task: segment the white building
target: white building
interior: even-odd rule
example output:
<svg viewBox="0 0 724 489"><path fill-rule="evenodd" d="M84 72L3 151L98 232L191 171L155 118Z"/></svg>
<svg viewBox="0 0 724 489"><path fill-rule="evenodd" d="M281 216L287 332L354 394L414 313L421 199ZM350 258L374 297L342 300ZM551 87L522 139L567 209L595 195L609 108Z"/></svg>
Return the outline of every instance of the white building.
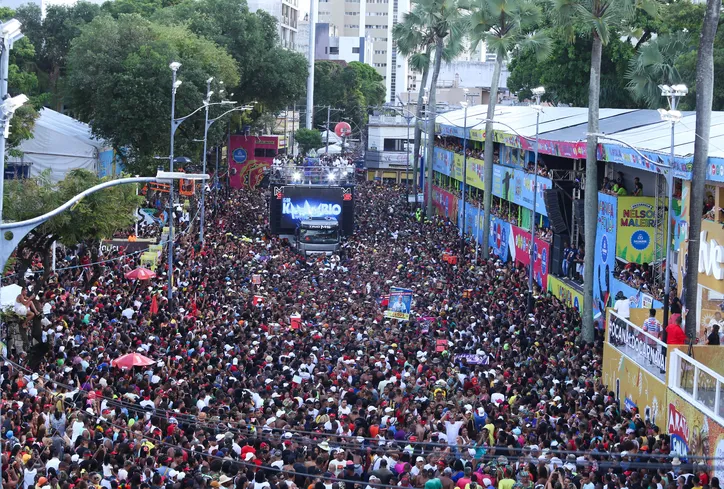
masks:
<svg viewBox="0 0 724 489"><path fill-rule="evenodd" d="M408 166L408 157L412 158L415 119L411 118L408 125L407 118L397 115L373 115L369 117L367 146L365 154L365 165L367 169L367 180L380 179L390 182L405 182L405 175L409 169L409 179L411 183L413 176L411 159Z"/></svg>
<svg viewBox="0 0 724 489"><path fill-rule="evenodd" d="M280 41L284 48L295 50L298 36L299 11L298 6L299 0L248 0L248 6L250 11L264 10L278 20Z"/></svg>
<svg viewBox="0 0 724 489"><path fill-rule="evenodd" d="M330 24L330 31L336 30L340 39L349 37L349 41L340 41L337 52L341 59L346 59L346 54L339 53L347 46L355 48L353 38L360 42L352 54L361 54L361 61L373 66L384 79L386 90L386 101L395 102L397 95L407 90L407 61L397 54L392 35L392 28L409 9L409 0L318 0L318 23L323 24Z"/></svg>

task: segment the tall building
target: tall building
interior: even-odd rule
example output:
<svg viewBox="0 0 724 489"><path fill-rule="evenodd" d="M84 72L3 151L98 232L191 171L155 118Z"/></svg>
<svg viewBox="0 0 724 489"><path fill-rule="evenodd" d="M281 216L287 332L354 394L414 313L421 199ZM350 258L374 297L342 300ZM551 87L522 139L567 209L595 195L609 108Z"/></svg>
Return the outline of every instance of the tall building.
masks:
<svg viewBox="0 0 724 489"><path fill-rule="evenodd" d="M298 9L299 0L248 0L248 6L250 11L264 10L277 19L278 23L280 40L283 47L294 50L296 47L298 35L299 7Z"/></svg>
<svg viewBox="0 0 724 489"><path fill-rule="evenodd" d="M397 54L395 44L392 37L392 28L409 9L409 0L318 0L318 23L323 24L330 24L330 30L334 29L338 33L339 41L338 51L349 45L355 54L360 54L360 60L374 67L384 79L387 94L386 99L390 102L396 102L396 96L407 90L407 60ZM354 43L347 38L356 38L360 40L359 47L355 50L351 47ZM343 59L348 59L345 54L339 53Z"/></svg>

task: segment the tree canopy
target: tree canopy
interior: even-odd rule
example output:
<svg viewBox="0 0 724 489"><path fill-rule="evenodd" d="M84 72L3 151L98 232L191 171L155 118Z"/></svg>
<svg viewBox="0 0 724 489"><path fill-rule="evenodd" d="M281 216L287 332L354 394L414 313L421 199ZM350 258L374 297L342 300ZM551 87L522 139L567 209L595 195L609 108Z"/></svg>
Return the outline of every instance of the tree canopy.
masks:
<svg viewBox="0 0 724 489"><path fill-rule="evenodd" d="M301 154L307 154L310 150L319 148L323 145L322 138L320 131L313 129L300 128L295 133L295 141L299 145Z"/></svg>

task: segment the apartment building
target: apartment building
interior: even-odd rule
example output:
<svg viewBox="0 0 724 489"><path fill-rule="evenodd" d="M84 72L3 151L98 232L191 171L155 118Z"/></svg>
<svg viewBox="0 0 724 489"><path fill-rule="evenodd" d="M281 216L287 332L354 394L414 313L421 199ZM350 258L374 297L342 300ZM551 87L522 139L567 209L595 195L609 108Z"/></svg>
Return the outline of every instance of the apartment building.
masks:
<svg viewBox="0 0 724 489"><path fill-rule="evenodd" d="M360 38L360 44L355 51L360 53L360 60L374 67L384 79L387 93L386 99L390 102L395 102L397 95L407 90L407 60L397 54L395 44L392 37L392 28L409 9L409 0L318 0L318 23L327 24L338 33L339 39L348 38ZM340 42L339 50L344 45L353 41Z"/></svg>
<svg viewBox="0 0 724 489"><path fill-rule="evenodd" d="M278 23L280 41L283 47L293 50L295 49L298 41L299 0L248 0L249 11L263 10L277 19Z"/></svg>

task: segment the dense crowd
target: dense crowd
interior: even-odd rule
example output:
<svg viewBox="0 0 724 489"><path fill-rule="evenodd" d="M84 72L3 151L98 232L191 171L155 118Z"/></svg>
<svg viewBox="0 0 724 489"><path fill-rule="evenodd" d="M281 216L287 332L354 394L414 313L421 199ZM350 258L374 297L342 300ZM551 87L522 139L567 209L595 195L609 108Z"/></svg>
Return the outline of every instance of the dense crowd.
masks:
<svg viewBox="0 0 724 489"><path fill-rule="evenodd" d="M357 227L337 257L301 258L280 238L268 235L263 194L233 191L215 216L209 217L205 244L189 233L176 242L176 303L173 310L166 300L166 272L160 264L157 278L140 284L124 278L124 272L137 265L135 256L108 262L96 283L85 289L75 269L62 272L43 290L32 291L46 305L39 345L27 352L11 352L2 370L2 488L70 489L105 488L373 489L391 487L435 489L674 489L683 467L668 457L669 441L643 413L621 411L614 393L601 383L601 333L593 345L580 344L579 313L551 296L537 296L534 313L526 312L527 271L495 260L472 263L473 245L456 263L441 257L459 246L458 232L452 223L436 218L419 222L406 213L403 190L364 183L356 188ZM393 285L414 290L413 315L409 323L385 319L381 299ZM112 366L113 359L134 351L154 360L150 366L124 370ZM704 471L677 487L719 488Z"/></svg>

